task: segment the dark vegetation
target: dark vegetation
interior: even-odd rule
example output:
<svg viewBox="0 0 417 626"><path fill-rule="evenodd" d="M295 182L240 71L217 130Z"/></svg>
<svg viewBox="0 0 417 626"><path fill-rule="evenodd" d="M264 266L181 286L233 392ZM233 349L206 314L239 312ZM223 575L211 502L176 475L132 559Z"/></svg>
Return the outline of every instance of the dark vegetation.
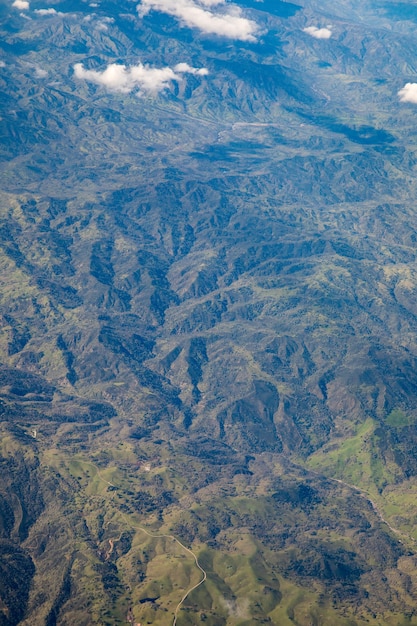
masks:
<svg viewBox="0 0 417 626"><path fill-rule="evenodd" d="M0 545L0 593L3 606L7 607L7 611L0 614L0 624L3 626L13 626L19 624L25 615L31 582L35 571L35 569L32 559L20 549L10 544L6 544L2 542Z"/></svg>

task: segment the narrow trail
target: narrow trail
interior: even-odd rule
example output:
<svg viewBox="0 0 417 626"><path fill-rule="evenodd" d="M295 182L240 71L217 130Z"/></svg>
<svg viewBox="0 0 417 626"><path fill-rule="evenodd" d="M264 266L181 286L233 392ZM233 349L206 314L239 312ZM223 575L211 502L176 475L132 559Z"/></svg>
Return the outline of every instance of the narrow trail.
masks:
<svg viewBox="0 0 417 626"><path fill-rule="evenodd" d="M135 528L144 533L148 536L154 538L163 538L170 539L179 545L179 546L193 557L196 567L200 570L202 577L200 581L187 590L176 607L174 612L174 616L172 626L176 626L179 612L183 604L190 594L207 580L207 573L201 565L196 554L191 549L186 546L177 538L173 535L167 534L155 534L136 524L129 520L125 514L119 510L119 513L127 525L131 528ZM99 479L108 485L116 489L117 487L102 477L99 469L93 462L84 461L83 462L95 468ZM110 551L109 556L113 550L115 540L109 539ZM122 535L122 533L120 533L119 540Z"/></svg>
<svg viewBox="0 0 417 626"><path fill-rule="evenodd" d="M113 539L109 539L108 541L109 543L109 549L106 553L105 556L105 560L108 560L113 552L115 543L119 542L121 539L124 531L121 531L118 537Z"/></svg>

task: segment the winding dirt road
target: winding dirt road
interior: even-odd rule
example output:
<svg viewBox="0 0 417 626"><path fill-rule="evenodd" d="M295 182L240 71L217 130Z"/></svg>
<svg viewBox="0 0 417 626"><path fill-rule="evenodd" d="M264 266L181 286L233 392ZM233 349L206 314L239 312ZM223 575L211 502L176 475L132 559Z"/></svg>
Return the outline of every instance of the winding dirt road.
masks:
<svg viewBox="0 0 417 626"><path fill-rule="evenodd" d="M415 544L417 543L415 539L409 535L392 526L385 518L383 514L375 501L370 497L369 493L358 487L354 485L351 485L340 479L333 478L326 476L328 479L338 483L355 491L363 498L370 503L373 509L376 514L385 525L395 534L403 537L411 541ZM399 543L404 543L399 539Z"/></svg>
<svg viewBox="0 0 417 626"><path fill-rule="evenodd" d="M197 556L191 549L187 547L178 539L175 536L166 534L155 534L138 525L134 524L126 517L124 513L121 514L127 524L131 527L136 528L150 537L155 538L165 538L170 539L178 544L183 549L190 554L193 558L197 567L202 574L201 580L186 591L175 609L173 623L172 621L172 626L176 626L179 611L189 594L203 584L207 578L207 574L200 564Z"/></svg>
<svg viewBox="0 0 417 626"><path fill-rule="evenodd" d="M176 626L178 617L179 610L189 595L206 581L207 577L207 573L198 561L198 557L191 549L186 546L177 538L173 535L163 534L154 534L142 527L131 522L123 512L119 511L120 514L128 526L135 528L144 533L148 536L154 538L165 538L170 539L175 542L184 550L192 556L195 562L196 567L200 570L202 577L200 581L187 590L176 607L172 624L172 626ZM85 463L95 468L99 479L116 490L117 487L102 477L99 468L94 463L87 461L82 461ZM110 549L107 555L110 556L114 547L114 540L110 539L109 542ZM122 532L119 537L120 540Z"/></svg>
<svg viewBox="0 0 417 626"><path fill-rule="evenodd" d="M314 475L337 483L348 488L356 493L370 503L374 512L379 518L394 534L410 541L414 544L417 544L417 541L411 536L394 527L387 521L377 503L372 498L368 492L355 485L352 485L340 479L321 474L320 473L305 467L296 465L297 466ZM398 539L399 543L403 543L402 539Z"/></svg>

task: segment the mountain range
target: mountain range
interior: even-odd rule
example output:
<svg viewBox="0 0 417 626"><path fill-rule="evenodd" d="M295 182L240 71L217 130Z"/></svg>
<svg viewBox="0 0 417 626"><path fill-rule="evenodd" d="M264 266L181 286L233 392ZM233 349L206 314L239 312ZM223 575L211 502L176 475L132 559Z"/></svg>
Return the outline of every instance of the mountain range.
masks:
<svg viewBox="0 0 417 626"><path fill-rule="evenodd" d="M246 626L262 623L283 626L401 626L417 624L417 363L416 68L417 10L414 2L282 0L144 0L140 2L15 0L0 5L1 161L0 192L0 395L0 626L122 624Z"/></svg>

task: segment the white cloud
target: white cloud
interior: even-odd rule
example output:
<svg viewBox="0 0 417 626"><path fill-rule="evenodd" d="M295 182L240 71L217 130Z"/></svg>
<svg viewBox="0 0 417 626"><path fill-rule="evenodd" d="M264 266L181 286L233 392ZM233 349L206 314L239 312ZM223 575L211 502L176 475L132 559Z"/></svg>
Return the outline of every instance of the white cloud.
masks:
<svg viewBox="0 0 417 626"><path fill-rule="evenodd" d="M14 0L14 3L13 1L12 6L18 9L23 10L28 10L29 8L29 4L28 0Z"/></svg>
<svg viewBox="0 0 417 626"><path fill-rule="evenodd" d="M108 24L111 24L115 22L114 18L106 17L104 17L98 21L95 27L99 30L103 31L107 31L108 29Z"/></svg>
<svg viewBox="0 0 417 626"><path fill-rule="evenodd" d="M2 60L0 60L0 68L2 68L6 67L6 63Z"/></svg>
<svg viewBox="0 0 417 626"><path fill-rule="evenodd" d="M183 25L198 29L207 34L213 34L243 41L255 41L259 30L257 23L244 17L242 11L237 5L226 3L226 0L142 0L137 9L140 17L147 15L151 10L163 12L178 18Z"/></svg>
<svg viewBox="0 0 417 626"><path fill-rule="evenodd" d="M332 36L332 32L330 28L328 27L319 28L315 26L311 26L303 29L303 31L315 38L320 39L328 39Z"/></svg>
<svg viewBox="0 0 417 626"><path fill-rule="evenodd" d="M64 13L56 11L56 9L52 8L49 8L45 9L35 9L35 13L42 16L54 15L58 15L60 16L64 15Z"/></svg>
<svg viewBox="0 0 417 626"><path fill-rule="evenodd" d="M112 24L115 22L114 18L108 17L98 18L96 13L92 13L92 14L84 16L83 19L84 22L93 22L94 29L101 31L108 31L108 24Z"/></svg>
<svg viewBox="0 0 417 626"><path fill-rule="evenodd" d="M188 73L196 75L207 75L208 71L204 68L194 68L185 63L180 63L173 69L169 67L161 68L151 68L140 63L137 65L129 67L119 64L110 64L104 71L89 70L85 69L81 63L73 65L76 78L88 81L103 86L112 91L124 93L129 93L136 90L139 94L146 93L157 93L165 89L169 88L173 81L179 82L182 74Z"/></svg>
<svg viewBox="0 0 417 626"><path fill-rule="evenodd" d="M407 102L417 104L417 83L407 83L404 87L397 92L401 102Z"/></svg>
<svg viewBox="0 0 417 626"><path fill-rule="evenodd" d="M41 68L37 67L35 69L35 74L37 78L43 78L47 77L48 73L47 71Z"/></svg>
<svg viewBox="0 0 417 626"><path fill-rule="evenodd" d="M179 73L190 73L190 74L203 76L208 75L209 71L205 68L194 68L190 66L186 63L180 63L175 66L174 70Z"/></svg>

